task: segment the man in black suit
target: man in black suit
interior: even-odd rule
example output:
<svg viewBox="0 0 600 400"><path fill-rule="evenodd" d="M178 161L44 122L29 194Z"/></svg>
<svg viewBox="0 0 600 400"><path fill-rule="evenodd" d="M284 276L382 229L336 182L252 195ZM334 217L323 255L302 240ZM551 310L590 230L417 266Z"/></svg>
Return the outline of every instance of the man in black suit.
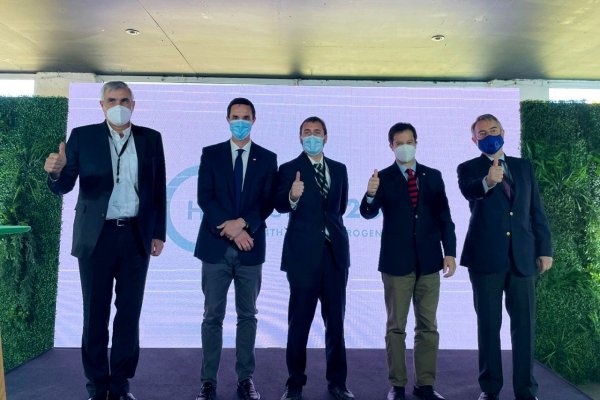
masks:
<svg viewBox="0 0 600 400"><path fill-rule="evenodd" d="M392 386L387 396L387 400L404 400L407 375L405 356L406 323L411 301L413 301L416 322L414 341L414 364L415 386L412 393L423 400L444 400L433 388L436 376L437 355L439 344L436 316L440 290L440 270L444 269L444 277L451 277L455 272L456 238L441 172L416 162L415 157L417 142L417 131L410 123L397 123L391 127L388 133L389 145L395 155L394 163L380 172L376 170L369 180L367 191L362 200L360 210L362 216L367 219L375 218L381 209L383 213L383 226L379 264L379 270L382 274L387 315L386 340L387 358L389 370L389 380Z"/></svg>
<svg viewBox="0 0 600 400"><path fill-rule="evenodd" d="M552 267L552 249L550 229L542 204L532 166L527 160L506 156L503 151L504 131L499 120L491 114L485 114L478 117L472 125L472 140L482 152L481 156L458 165L458 177L460 190L469 203L471 216L460 263L468 268L473 290L474 304L477 315L479 358L479 382L482 392L478 400L497 400L503 384L501 357L500 332L502 317L502 297L504 292L506 308L510 317L513 367L513 389L517 400L535 400L538 386L533 374L533 362L535 338L535 281L537 272L542 273Z"/></svg>
<svg viewBox="0 0 600 400"><path fill-rule="evenodd" d="M235 298L237 317L236 340L236 371L238 379L237 394L245 400L259 400L260 394L256 391L252 378L255 368L255 343L257 324L256 302L261 286L262 268L265 258L265 221L273 210L273 184L277 168L276 154L251 141L250 132L255 119L255 107L247 98L236 98L231 101L227 109L227 120L230 126L231 138L224 142L203 148L198 177L198 202L203 214L194 255L202 261L202 288L205 298L202 337L203 356L201 377L202 385L197 400L210 400L216 397L217 376L222 348L222 326L225 315L227 295L231 281L235 286Z"/></svg>
<svg viewBox="0 0 600 400"><path fill-rule="evenodd" d="M290 289L286 359L289 374L282 400L299 400L307 378L305 373L307 341L318 299L321 303L321 312L326 328L325 334L328 390L338 400L354 399L353 395L346 387L347 368L344 335L344 320L348 271L350 262L348 236L342 217L346 209L348 197L348 177L345 165L323 156L323 147L327 140L327 129L324 121L317 117L309 117L300 125L300 140L304 151L295 159L280 166L277 176L276 209L281 213L289 213L289 220L283 246L281 269L286 271Z"/></svg>
<svg viewBox="0 0 600 400"><path fill-rule="evenodd" d="M133 125L129 120L135 104L130 88L124 82L115 81L104 84L100 104L107 120L102 123L74 128L66 144L60 144L58 153L51 153L45 163L50 191L60 195L70 192L79 177L79 192L73 229L72 255L78 258L83 297L84 315L82 346L82 356L88 391L92 400L135 400L129 389L129 379L134 376L139 357L139 322L150 255L159 256L163 248L166 234L166 182L164 152L160 133L149 128ZM107 351L109 336L108 328L113 289L115 283L115 305L117 310L113 325L112 347L109 361Z"/></svg>

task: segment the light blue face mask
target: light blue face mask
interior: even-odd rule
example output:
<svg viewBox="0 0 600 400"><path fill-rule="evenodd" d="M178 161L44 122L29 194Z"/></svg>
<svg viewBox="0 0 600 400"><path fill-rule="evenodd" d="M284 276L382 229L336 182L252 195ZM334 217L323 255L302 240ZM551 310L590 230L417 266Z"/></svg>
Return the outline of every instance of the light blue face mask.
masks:
<svg viewBox="0 0 600 400"><path fill-rule="evenodd" d="M304 138L303 138L302 142L304 151L310 156L315 156L321 153L323 149L324 143L324 138L316 136L309 136Z"/></svg>
<svg viewBox="0 0 600 400"><path fill-rule="evenodd" d="M244 120L231 120L230 123L230 130L234 138L238 140L238 141L242 141L246 139L250 135L252 124L250 121Z"/></svg>

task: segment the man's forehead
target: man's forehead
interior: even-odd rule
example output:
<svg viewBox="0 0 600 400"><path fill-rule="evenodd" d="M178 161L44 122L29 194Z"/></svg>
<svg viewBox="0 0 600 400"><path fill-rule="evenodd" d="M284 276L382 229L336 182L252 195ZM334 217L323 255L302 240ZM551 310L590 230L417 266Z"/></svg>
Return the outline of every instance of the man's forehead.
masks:
<svg viewBox="0 0 600 400"><path fill-rule="evenodd" d="M131 93L127 89L121 88L120 89L116 89L107 91L105 94L105 99L130 99L131 97Z"/></svg>
<svg viewBox="0 0 600 400"><path fill-rule="evenodd" d="M316 130L322 130L323 128L322 124L320 122L314 121L315 122L310 121L312 122L305 122L303 125L303 130L311 129Z"/></svg>

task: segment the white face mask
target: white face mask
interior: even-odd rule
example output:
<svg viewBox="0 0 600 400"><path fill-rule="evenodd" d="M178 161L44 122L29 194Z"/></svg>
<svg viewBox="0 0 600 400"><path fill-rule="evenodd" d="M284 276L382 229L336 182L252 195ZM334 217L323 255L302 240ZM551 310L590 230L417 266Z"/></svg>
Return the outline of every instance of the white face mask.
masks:
<svg viewBox="0 0 600 400"><path fill-rule="evenodd" d="M107 110L106 114L108 121L117 126L122 126L130 122L131 115L131 111L130 109L120 105L117 105Z"/></svg>
<svg viewBox="0 0 600 400"><path fill-rule="evenodd" d="M416 150L416 146L411 144L406 144L397 146L394 150L395 155L398 160L403 163L407 163L413 161L415 157Z"/></svg>

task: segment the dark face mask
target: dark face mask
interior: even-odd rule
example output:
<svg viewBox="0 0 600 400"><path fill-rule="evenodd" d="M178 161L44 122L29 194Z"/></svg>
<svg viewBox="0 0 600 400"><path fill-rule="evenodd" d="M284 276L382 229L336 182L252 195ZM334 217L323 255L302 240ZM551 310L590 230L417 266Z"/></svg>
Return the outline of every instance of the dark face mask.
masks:
<svg viewBox="0 0 600 400"><path fill-rule="evenodd" d="M491 155L494 154L503 147L504 141L502 135L489 135L483 139L478 141L478 147L483 153Z"/></svg>

